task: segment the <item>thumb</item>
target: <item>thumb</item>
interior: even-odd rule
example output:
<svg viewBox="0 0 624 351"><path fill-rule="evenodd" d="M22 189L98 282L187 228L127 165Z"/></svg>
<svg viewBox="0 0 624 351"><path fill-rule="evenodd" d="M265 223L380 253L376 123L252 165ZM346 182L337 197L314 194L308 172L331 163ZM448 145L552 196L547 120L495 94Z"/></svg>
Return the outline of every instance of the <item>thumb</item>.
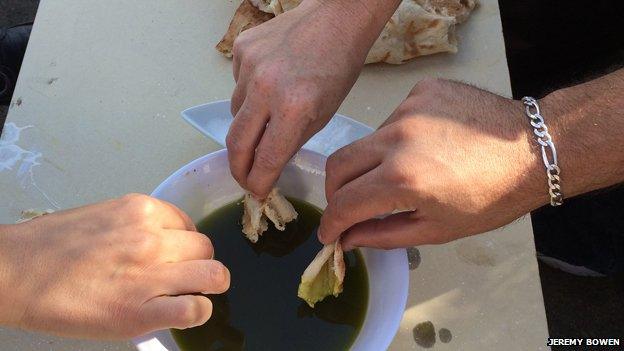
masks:
<svg viewBox="0 0 624 351"><path fill-rule="evenodd" d="M436 241L426 221L416 217L415 212L404 212L388 216L382 219L371 219L357 224L350 228L342 237L342 242L343 248L347 251L357 247L366 247L382 249L391 249L415 246L434 243Z"/></svg>
<svg viewBox="0 0 624 351"><path fill-rule="evenodd" d="M207 322L211 316L213 307L211 302L206 296L192 295L184 295L182 296L162 296L156 297L144 303L139 312L139 318L142 322L146 333L169 328L184 329L201 325Z"/></svg>

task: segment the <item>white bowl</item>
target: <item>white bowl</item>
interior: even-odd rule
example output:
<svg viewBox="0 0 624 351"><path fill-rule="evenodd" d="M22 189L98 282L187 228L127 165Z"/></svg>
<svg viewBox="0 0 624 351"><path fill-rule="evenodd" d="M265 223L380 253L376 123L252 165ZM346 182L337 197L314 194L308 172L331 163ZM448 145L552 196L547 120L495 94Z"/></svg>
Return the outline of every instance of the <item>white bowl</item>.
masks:
<svg viewBox="0 0 624 351"><path fill-rule="evenodd" d="M369 249L361 249L367 268L370 288L367 314L362 328L351 349L353 351L378 351L387 349L398 329L406 303L408 288L408 265L405 250L397 250L385 251ZM227 154L227 150L221 150L202 157L184 166L168 178L151 194L155 197L173 203L187 213L196 223L214 210L241 197L244 192L230 175ZM289 163L284 170L277 184L284 194L307 201L321 208L326 208L324 192L325 165L326 157L313 151L301 150ZM163 330L135 339L135 344L140 351L179 351L168 330Z"/></svg>

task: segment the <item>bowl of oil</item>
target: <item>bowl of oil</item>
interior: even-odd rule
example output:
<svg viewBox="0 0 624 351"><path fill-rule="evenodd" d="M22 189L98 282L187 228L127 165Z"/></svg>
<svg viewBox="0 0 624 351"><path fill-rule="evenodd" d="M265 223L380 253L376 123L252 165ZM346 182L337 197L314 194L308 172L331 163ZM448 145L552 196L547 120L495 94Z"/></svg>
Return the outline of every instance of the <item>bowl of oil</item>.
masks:
<svg viewBox="0 0 624 351"><path fill-rule="evenodd" d="M186 212L195 222L199 231L209 236L215 248L215 257L227 266L231 273L231 288L225 294L209 296L213 303L213 315L207 323L201 326L184 330L163 330L135 339L134 343L140 351L182 351L235 350L254 351L267 350L378 351L387 349L398 329L406 303L408 287L408 265L405 250L389 250L357 249L345 254L346 273L343 293L336 297L331 296L311 307L296 296L301 275L322 246L316 238L316 230L325 205L324 186L326 156L305 149L297 153L285 168L276 185L293 204L299 215L297 220L288 224L285 232L278 231L272 227L255 244L248 241L241 232L240 221L243 211L240 201L244 192L230 176L226 149L202 157L184 166L169 177L151 195L170 202Z"/></svg>

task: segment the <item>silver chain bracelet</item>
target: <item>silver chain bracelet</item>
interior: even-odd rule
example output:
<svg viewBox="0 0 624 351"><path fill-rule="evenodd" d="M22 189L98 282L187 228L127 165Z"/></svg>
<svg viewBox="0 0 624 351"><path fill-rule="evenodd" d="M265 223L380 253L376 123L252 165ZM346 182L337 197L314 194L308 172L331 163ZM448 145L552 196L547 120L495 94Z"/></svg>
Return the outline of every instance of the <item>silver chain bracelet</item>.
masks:
<svg viewBox="0 0 624 351"><path fill-rule="evenodd" d="M561 190L560 179L560 169L558 165L556 149L540 111L540 108L536 99L527 96L521 99L525 107L526 116L530 118L530 122L534 129L534 133L537 137L537 142L541 147L541 152L548 179L550 202L551 206L558 206L563 204L563 194Z"/></svg>

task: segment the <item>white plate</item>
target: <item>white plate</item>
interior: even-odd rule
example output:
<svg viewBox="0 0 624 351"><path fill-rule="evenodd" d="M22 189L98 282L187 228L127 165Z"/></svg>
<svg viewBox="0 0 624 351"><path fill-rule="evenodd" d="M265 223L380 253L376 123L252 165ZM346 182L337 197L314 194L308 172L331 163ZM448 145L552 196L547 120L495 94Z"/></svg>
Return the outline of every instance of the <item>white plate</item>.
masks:
<svg viewBox="0 0 624 351"><path fill-rule="evenodd" d="M302 148L315 151L327 156L344 146L371 133L374 129L362 123L342 115L336 114L325 127L311 138ZM181 114L185 120L203 134L212 139L220 145L225 147L225 139L233 119L230 110L230 100L222 100L201 105L184 110Z"/></svg>

